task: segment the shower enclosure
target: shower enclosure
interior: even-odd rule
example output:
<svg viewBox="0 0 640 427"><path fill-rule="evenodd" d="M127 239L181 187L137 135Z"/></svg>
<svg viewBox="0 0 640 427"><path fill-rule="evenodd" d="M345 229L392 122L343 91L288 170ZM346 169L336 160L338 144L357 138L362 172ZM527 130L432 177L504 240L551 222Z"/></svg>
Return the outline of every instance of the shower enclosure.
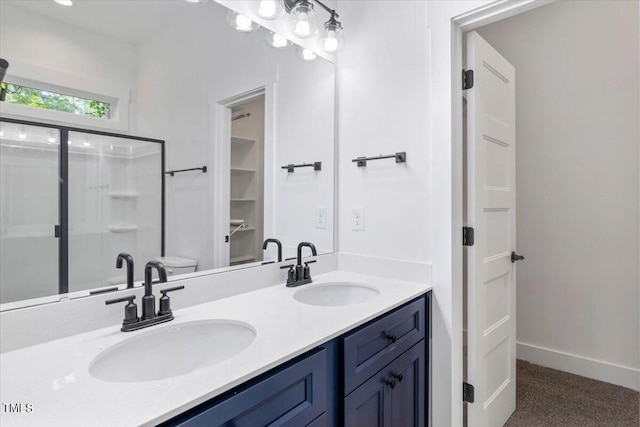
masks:
<svg viewBox="0 0 640 427"><path fill-rule="evenodd" d="M0 118L0 303L4 303L92 289L125 282L126 271L114 268L117 253L129 252L137 261L136 280L142 280L144 262L164 255L164 141L119 134L4 118Z"/></svg>

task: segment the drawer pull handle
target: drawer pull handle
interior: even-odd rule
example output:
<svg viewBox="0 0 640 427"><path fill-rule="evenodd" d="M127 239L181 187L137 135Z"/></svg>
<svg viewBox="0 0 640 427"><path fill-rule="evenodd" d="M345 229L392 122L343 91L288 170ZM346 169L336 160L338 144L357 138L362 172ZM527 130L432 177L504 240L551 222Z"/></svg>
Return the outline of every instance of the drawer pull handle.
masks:
<svg viewBox="0 0 640 427"><path fill-rule="evenodd" d="M386 383L391 389L394 389L396 384L396 381L394 380L387 380Z"/></svg>
<svg viewBox="0 0 640 427"><path fill-rule="evenodd" d="M397 341L397 337L394 335L387 335L387 337L389 344L392 344L396 342Z"/></svg>
<svg viewBox="0 0 640 427"><path fill-rule="evenodd" d="M399 375L395 375L395 379L399 380L398 381L398 382L402 382L403 378L403 374L397 374Z"/></svg>

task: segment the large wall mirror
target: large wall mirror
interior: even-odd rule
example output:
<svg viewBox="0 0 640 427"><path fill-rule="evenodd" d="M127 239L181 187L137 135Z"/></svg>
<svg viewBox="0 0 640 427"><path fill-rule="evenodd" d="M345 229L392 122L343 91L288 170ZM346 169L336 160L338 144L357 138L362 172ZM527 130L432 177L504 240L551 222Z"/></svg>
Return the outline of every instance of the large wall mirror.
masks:
<svg viewBox="0 0 640 427"><path fill-rule="evenodd" d="M143 278L145 262L160 259L166 266L170 279L260 265L294 257L299 241L313 242L319 255L334 251L335 72L333 63L294 45L278 50L264 41L273 35L263 28L249 33L240 33L227 24L228 9L214 0L197 5L183 0L74 1L71 7L52 1L3 0L0 4L0 57L9 63L0 94L0 310L84 296L96 291L126 287L126 268L116 268L117 254L128 253L134 257L136 287Z"/></svg>

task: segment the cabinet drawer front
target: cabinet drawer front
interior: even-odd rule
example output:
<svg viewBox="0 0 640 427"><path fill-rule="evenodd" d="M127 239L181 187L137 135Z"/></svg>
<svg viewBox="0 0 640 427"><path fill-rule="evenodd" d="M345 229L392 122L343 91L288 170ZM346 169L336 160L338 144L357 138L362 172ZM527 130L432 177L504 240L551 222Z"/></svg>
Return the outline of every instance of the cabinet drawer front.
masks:
<svg viewBox="0 0 640 427"><path fill-rule="evenodd" d="M425 301L423 297L346 336L342 340L344 359L343 363L344 375L344 395L347 395L419 341L425 337Z"/></svg>
<svg viewBox="0 0 640 427"><path fill-rule="evenodd" d="M323 349L290 366L220 402L201 410L195 414L170 425L185 427L209 427L220 426L247 427L304 426L309 424L325 412L327 395L326 384L327 351Z"/></svg>

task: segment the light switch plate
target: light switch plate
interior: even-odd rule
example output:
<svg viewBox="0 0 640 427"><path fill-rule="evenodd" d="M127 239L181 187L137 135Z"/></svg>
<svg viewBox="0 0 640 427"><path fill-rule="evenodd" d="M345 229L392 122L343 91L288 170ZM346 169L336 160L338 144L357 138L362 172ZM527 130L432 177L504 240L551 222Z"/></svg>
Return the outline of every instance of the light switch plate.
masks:
<svg viewBox="0 0 640 427"><path fill-rule="evenodd" d="M318 206L315 210L315 228L320 229L326 229L327 227L327 208L322 206Z"/></svg>
<svg viewBox="0 0 640 427"><path fill-rule="evenodd" d="M365 231L365 226L364 207L352 207L352 230L357 231Z"/></svg>

